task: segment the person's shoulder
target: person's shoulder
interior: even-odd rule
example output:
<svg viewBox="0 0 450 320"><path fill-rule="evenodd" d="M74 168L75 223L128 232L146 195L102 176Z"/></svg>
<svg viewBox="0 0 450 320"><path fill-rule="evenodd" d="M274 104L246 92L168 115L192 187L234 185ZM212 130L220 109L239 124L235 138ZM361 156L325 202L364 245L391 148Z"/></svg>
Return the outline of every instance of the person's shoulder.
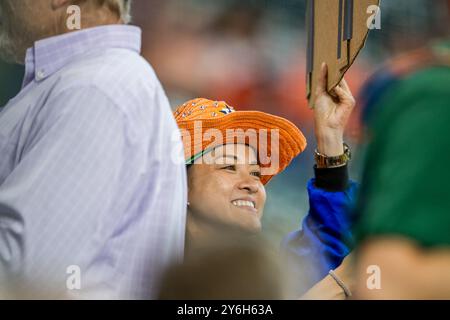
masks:
<svg viewBox="0 0 450 320"><path fill-rule="evenodd" d="M399 82L401 91L398 92L402 94L404 90L410 92L417 94L419 93L432 94L439 94L443 95L450 96L449 83L450 85L450 66L439 66L430 66L426 68L418 70L412 73Z"/></svg>
<svg viewBox="0 0 450 320"><path fill-rule="evenodd" d="M169 123L168 128L175 127L168 99L158 79L149 63L136 52L124 49L109 49L101 51L93 52L84 55L71 63L57 73L53 78L54 85L51 95L64 97L65 101L84 101L85 107L77 105L77 109L82 107L88 109L92 107L88 104L102 102L102 108L121 116L129 127L133 127L133 131L138 131L145 134L155 129L154 123ZM85 95L95 95L90 102Z"/></svg>
<svg viewBox="0 0 450 320"><path fill-rule="evenodd" d="M414 116L413 109L418 108L420 109L425 108L430 112L436 112L436 109L443 109L438 112L450 113L450 108L444 108L440 107L442 101L450 101L450 67L442 66L431 66L416 71L397 81L388 88L379 101L377 109L380 117L384 115L391 118L397 115L405 115Z"/></svg>
<svg viewBox="0 0 450 320"><path fill-rule="evenodd" d="M67 79L67 80L88 85L93 85L107 92L118 93L117 89L128 91L131 93L137 84L141 86L139 93L150 93L158 88L160 85L154 70L146 60L136 52L118 48L112 48L106 50L93 52L83 56L78 60L66 67L61 76Z"/></svg>
<svg viewBox="0 0 450 320"><path fill-rule="evenodd" d="M74 88L94 88L106 96L113 104L122 109L127 113L133 112L138 113L146 112L151 113L155 111L165 110L170 112L170 107L164 91L153 69L147 61L135 51L116 48L118 49L110 49L94 52L84 55L61 70L55 80L60 91L72 90Z"/></svg>

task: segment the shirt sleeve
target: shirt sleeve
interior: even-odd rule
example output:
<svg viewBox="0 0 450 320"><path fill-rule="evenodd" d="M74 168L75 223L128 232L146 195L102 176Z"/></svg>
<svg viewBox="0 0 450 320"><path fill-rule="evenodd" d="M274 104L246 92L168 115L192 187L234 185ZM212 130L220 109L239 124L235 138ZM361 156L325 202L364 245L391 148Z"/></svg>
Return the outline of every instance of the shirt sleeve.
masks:
<svg viewBox="0 0 450 320"><path fill-rule="evenodd" d="M316 169L316 179L309 180L308 187L309 203L310 207L309 212L303 220L301 229L287 235L280 246L294 280L296 293L300 295L326 276L330 270L337 268L352 249L353 243L352 228L354 220L350 208L353 203L358 187L356 183L351 181L346 184L334 182L328 185L333 186L333 191L325 189L325 181L331 177L332 173L320 174ZM338 185L345 187L338 191L334 188ZM348 168L338 170L346 173ZM320 181L321 188L317 187L317 181Z"/></svg>
<svg viewBox="0 0 450 320"><path fill-rule="evenodd" d="M22 150L17 150L18 164L0 187L0 270L10 275L32 270L33 278L44 283L46 275L52 275L65 286L66 268L71 265L80 265L86 261L80 261L83 252L94 242L102 240L96 237L101 232L107 230L112 226L107 223L116 223L118 217L103 218L111 213L112 201L120 180L127 174L124 165L127 156L126 119L110 99L97 89L90 87L83 87L64 91L46 104L53 109L45 115L46 119L36 119L32 131L23 145ZM116 205L121 202L113 201Z"/></svg>
<svg viewBox="0 0 450 320"><path fill-rule="evenodd" d="M433 68L418 73L407 79L402 81L388 92L377 106L377 113L371 125L372 139L368 151L360 199L357 206L360 221L358 225L358 237L360 241L373 236L399 236L409 238L423 246L450 245L450 206L448 188L450 173L448 166L450 162L450 127L448 121L450 117L450 92L449 88L450 68Z"/></svg>

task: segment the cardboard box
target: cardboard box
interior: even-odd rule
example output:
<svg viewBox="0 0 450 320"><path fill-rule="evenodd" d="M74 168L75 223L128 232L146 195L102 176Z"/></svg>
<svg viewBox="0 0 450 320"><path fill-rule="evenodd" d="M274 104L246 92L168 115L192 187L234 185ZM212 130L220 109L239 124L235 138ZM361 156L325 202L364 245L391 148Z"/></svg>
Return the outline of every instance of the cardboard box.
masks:
<svg viewBox="0 0 450 320"><path fill-rule="evenodd" d="M308 0L307 15L308 44L307 49L307 97L310 107L314 107L314 98L319 74L322 62L326 62L328 66L328 92L337 86L355 60L361 50L364 46L369 33L368 22L370 23L373 12L367 10L372 6L379 6L381 0Z"/></svg>

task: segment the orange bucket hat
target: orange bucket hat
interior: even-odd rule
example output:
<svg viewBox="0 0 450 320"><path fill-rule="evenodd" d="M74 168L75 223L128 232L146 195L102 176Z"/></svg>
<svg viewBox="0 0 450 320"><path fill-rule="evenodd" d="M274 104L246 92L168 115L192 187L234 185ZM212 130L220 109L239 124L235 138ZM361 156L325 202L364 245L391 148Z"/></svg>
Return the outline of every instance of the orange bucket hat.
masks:
<svg viewBox="0 0 450 320"><path fill-rule="evenodd" d="M261 181L264 185L275 175L283 171L297 155L304 151L307 144L304 135L293 123L286 119L259 111L237 111L225 102L221 101L214 101L202 98L198 98L185 103L177 108L174 115L181 132L184 148L186 162L187 166L216 147L223 145L240 143L248 145L257 151L262 175Z"/></svg>

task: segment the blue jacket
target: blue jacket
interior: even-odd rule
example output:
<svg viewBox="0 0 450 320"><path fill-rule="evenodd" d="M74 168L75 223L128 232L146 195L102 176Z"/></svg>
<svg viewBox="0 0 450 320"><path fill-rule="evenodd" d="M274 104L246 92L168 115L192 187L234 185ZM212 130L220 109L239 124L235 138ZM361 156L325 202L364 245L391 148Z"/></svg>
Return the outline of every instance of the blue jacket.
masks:
<svg viewBox="0 0 450 320"><path fill-rule="evenodd" d="M308 214L303 220L301 229L287 235L281 245L282 252L287 262L295 282L295 287L298 288L297 294L302 294L326 276L330 270L336 269L353 248L354 241L351 229L355 218L350 208L354 201L358 188L355 182L350 181L345 189L341 191L327 191L316 186L316 178L308 182L309 203L310 207Z"/></svg>

